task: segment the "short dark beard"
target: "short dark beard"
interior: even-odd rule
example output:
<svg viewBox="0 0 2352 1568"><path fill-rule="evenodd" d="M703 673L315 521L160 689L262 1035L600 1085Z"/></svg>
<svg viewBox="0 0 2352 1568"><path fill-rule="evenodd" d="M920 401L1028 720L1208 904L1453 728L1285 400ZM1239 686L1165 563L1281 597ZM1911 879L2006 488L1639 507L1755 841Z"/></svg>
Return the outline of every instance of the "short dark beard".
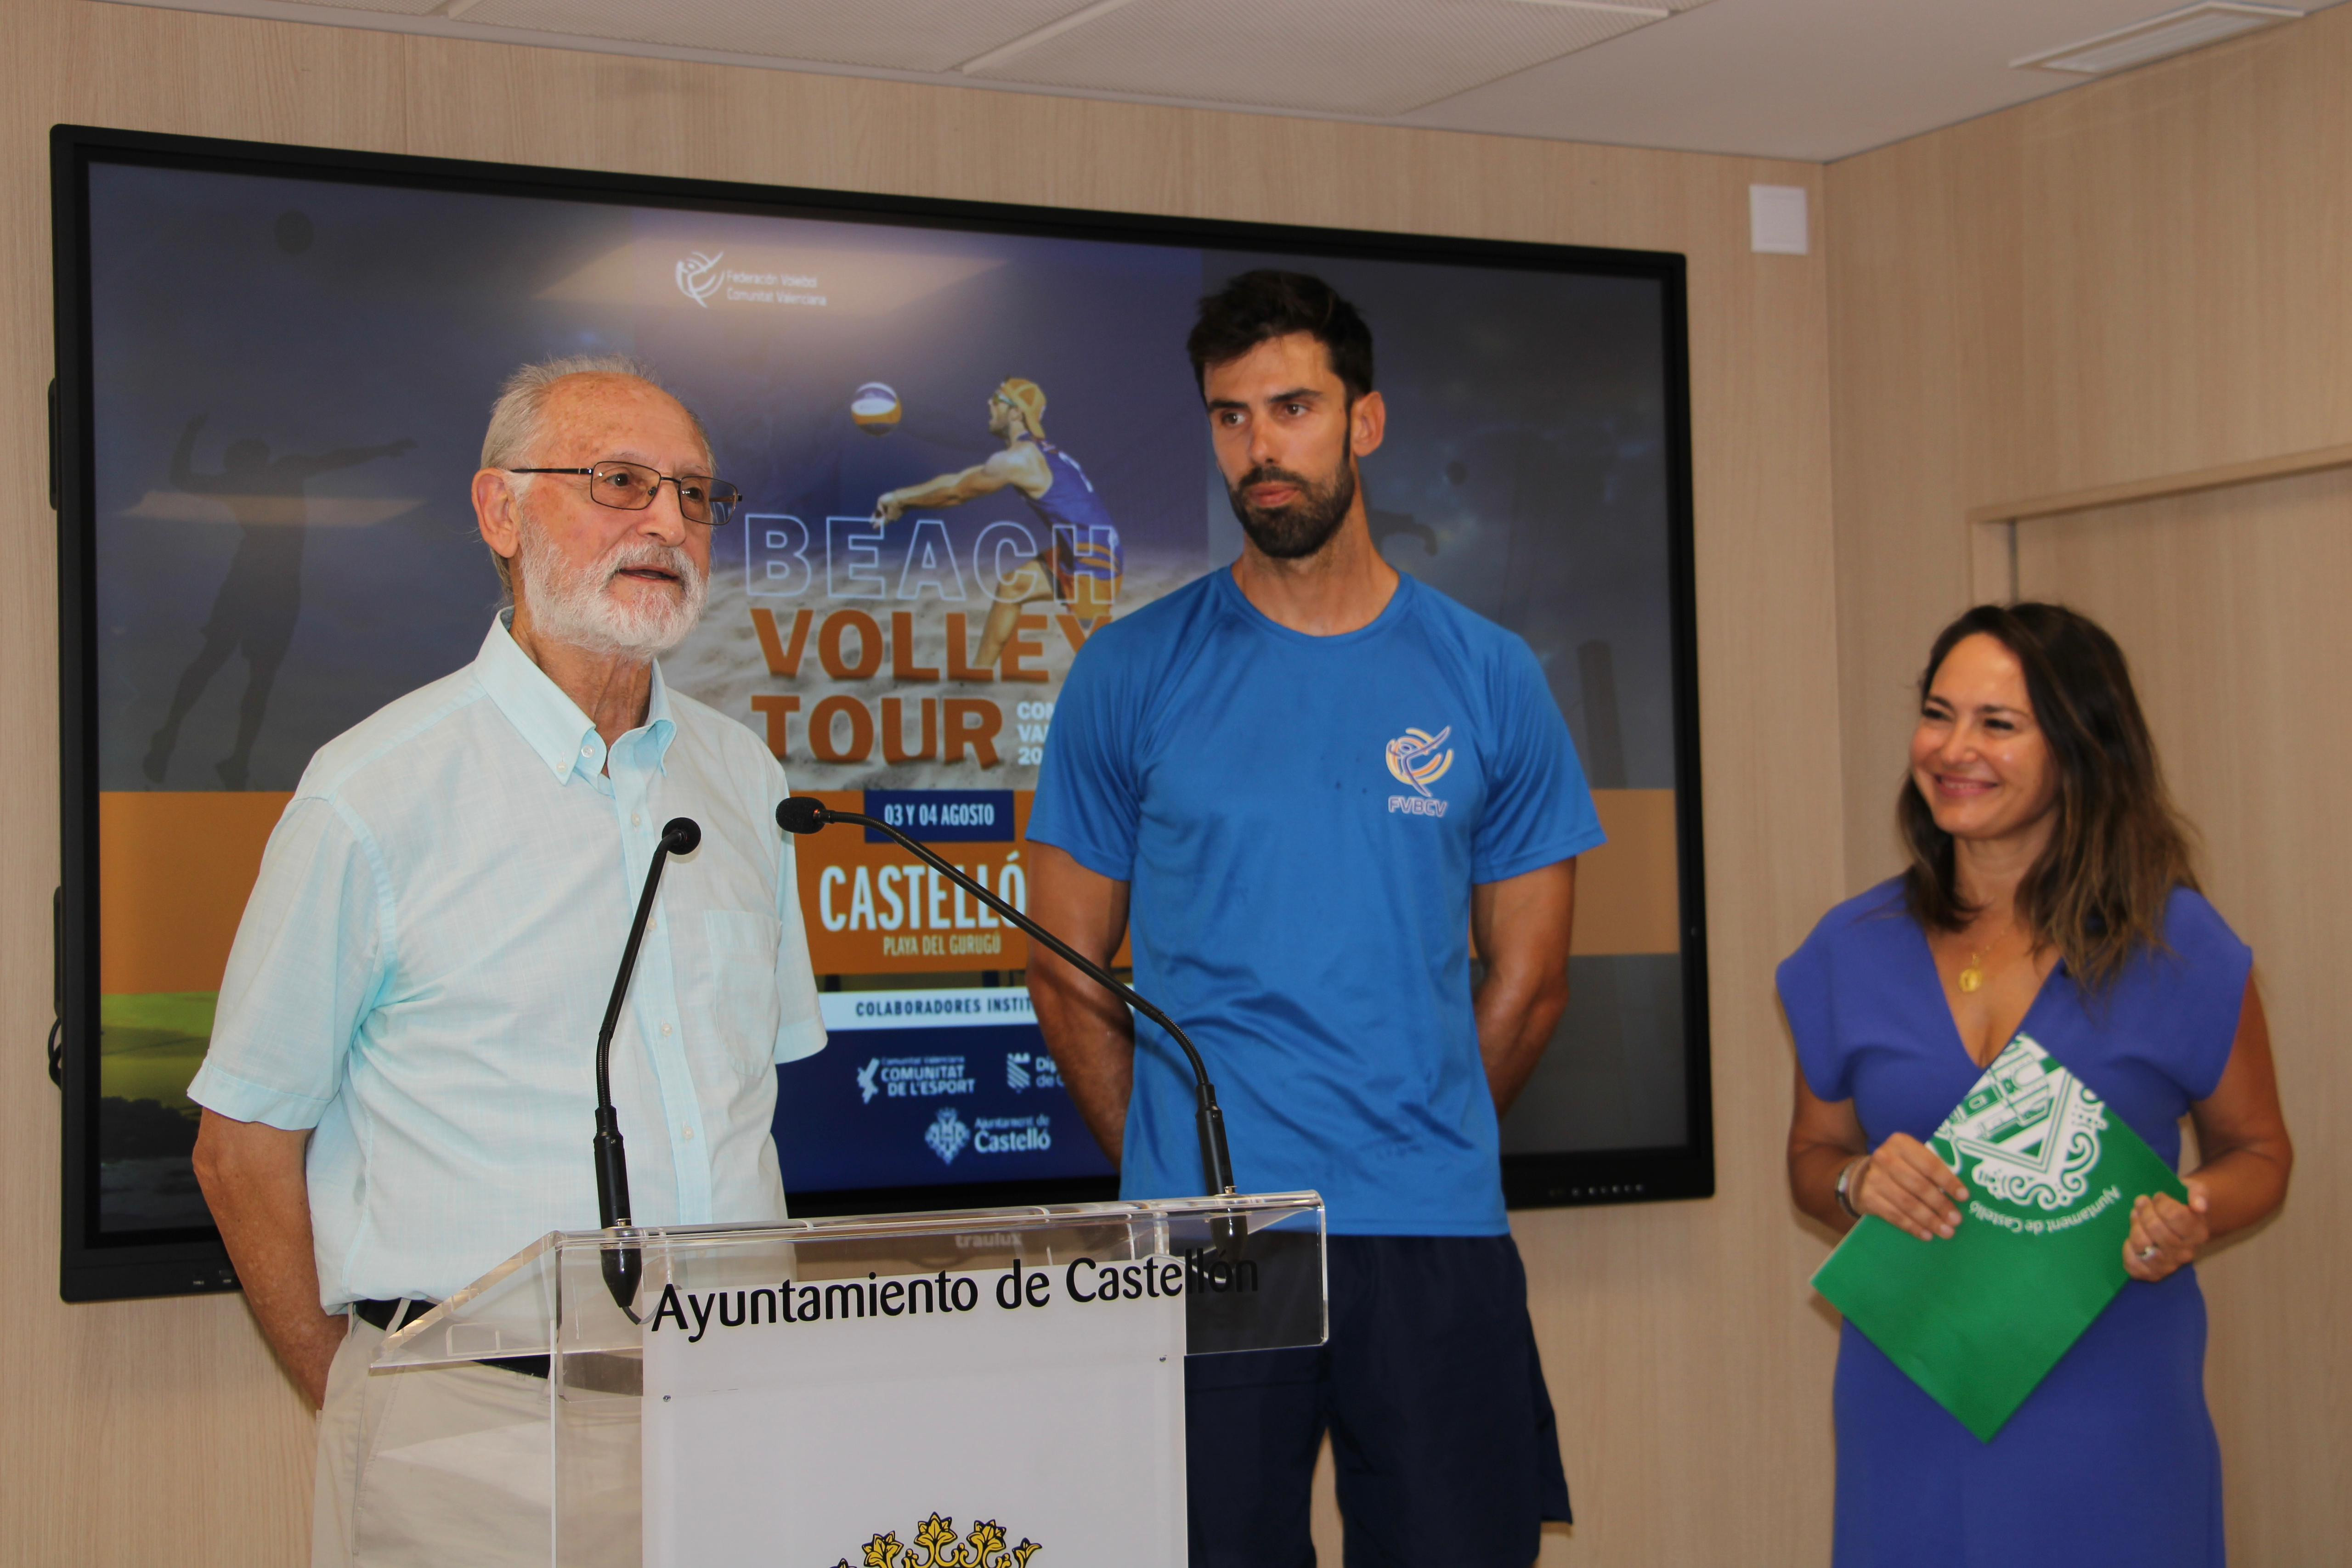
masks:
<svg viewBox="0 0 2352 1568"><path fill-rule="evenodd" d="M1234 515L1253 545L1263 554L1276 560L1311 557L1326 546L1347 517L1356 500L1358 484L1350 443L1343 446L1341 464L1331 478L1318 486L1292 472L1269 465L1255 467L1227 489ZM1247 502L1244 494L1252 486L1276 482L1297 486L1302 494L1286 507L1260 508Z"/></svg>

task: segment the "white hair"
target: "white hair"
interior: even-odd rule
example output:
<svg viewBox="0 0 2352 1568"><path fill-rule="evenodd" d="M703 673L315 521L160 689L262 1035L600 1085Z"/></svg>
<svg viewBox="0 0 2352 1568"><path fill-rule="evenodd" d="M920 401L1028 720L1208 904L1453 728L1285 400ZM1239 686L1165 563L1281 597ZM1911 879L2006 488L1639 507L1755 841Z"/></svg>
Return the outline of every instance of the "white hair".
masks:
<svg viewBox="0 0 2352 1568"><path fill-rule="evenodd" d="M561 356L519 367L507 377L492 407L481 451L480 467L502 471L532 465L544 434L547 408L556 385L575 375L633 378L678 401L648 364L633 357L616 353ZM512 562L492 551L494 568L503 591L512 597ZM702 420L679 402L709 460L712 458L711 442ZM506 482L520 504L535 476L505 473Z"/></svg>

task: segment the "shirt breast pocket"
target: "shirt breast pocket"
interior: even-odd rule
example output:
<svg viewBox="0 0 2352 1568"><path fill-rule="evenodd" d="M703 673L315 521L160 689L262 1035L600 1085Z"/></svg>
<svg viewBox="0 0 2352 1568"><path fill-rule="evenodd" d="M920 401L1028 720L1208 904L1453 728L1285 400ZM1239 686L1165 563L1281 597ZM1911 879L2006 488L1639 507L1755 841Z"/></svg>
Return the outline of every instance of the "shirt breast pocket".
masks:
<svg viewBox="0 0 2352 1568"><path fill-rule="evenodd" d="M713 1030L730 1058L761 1063L772 1062L781 1019L781 1002L775 976L783 927L777 916L760 911L719 910L703 914L702 991Z"/></svg>

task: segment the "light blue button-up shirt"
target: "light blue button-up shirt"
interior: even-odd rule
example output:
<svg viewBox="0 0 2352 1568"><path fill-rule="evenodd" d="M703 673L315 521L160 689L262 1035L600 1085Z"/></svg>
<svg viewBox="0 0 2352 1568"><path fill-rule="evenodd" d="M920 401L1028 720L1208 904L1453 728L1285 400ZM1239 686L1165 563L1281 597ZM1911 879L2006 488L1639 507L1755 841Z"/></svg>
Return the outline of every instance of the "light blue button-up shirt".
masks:
<svg viewBox="0 0 2352 1568"><path fill-rule="evenodd" d="M772 816L787 786L782 767L746 727L653 680L647 721L606 749L589 717L515 644L501 617L471 665L391 704L317 752L271 838L230 955L209 1050L189 1095L224 1116L314 1132L306 1164L322 1308L362 1299L446 1296L550 1229L595 1227L593 1045L643 881L665 821L688 815L703 829L698 851L669 861L612 1051L613 1090L628 1153L635 1218L643 1225L777 1220L786 1210L772 1131L779 1063L817 1051L824 1039L798 901L793 846Z"/></svg>

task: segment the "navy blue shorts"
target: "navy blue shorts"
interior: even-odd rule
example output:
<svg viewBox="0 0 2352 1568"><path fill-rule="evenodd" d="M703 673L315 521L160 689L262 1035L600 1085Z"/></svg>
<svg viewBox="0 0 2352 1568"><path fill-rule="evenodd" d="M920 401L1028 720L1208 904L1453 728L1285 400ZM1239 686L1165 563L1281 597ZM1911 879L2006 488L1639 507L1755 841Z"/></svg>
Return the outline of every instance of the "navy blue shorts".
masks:
<svg viewBox="0 0 2352 1568"><path fill-rule="evenodd" d="M1189 1357L1186 1364L1190 1560L1194 1568L1311 1568L1310 1496L1313 1471L1326 1428L1332 1436L1347 1568L1528 1568L1538 1554L1541 1521L1570 1518L1555 1421L1527 1312L1525 1273L1512 1238L1341 1237L1328 1239L1329 1341L1321 1348Z"/></svg>

